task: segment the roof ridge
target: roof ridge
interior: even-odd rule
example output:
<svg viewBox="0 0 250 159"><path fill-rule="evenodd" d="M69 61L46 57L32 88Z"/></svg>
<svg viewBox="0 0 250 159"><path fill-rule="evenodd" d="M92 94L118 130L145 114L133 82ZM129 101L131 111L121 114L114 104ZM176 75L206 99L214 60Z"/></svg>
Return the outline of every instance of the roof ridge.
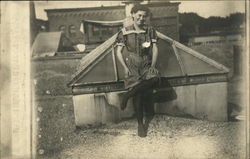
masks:
<svg viewBox="0 0 250 159"><path fill-rule="evenodd" d="M207 57L208 56L203 55L196 51L182 44L177 41L176 41L165 35L157 31L156 32L158 37L173 43L175 44L177 48L179 48L199 59L215 67L220 70L222 70L228 72L229 72L229 68L228 68L225 66L219 63L214 60Z"/></svg>
<svg viewBox="0 0 250 159"><path fill-rule="evenodd" d="M74 80L80 76L81 76L82 71L84 71L84 69L85 69L95 60L101 55L112 45L116 38L118 34L117 32L116 34L115 34L110 38L100 45L93 50L88 54L81 59L79 65L77 67L77 71L73 74L71 79L68 83L68 85L72 85L74 82Z"/></svg>

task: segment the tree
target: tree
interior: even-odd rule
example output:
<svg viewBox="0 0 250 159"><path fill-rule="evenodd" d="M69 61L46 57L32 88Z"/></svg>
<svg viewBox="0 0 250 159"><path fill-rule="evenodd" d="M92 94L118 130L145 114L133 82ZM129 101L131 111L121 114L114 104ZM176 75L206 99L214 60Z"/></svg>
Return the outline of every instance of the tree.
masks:
<svg viewBox="0 0 250 159"><path fill-rule="evenodd" d="M210 33L214 31L234 31L240 28L240 27L243 23L245 20L245 14L243 13L233 13L226 17L213 16L206 18L200 16L196 13L179 13L179 21L181 25L180 29L179 27L180 33L180 41L184 43L188 42L188 38L192 35L194 35L206 33Z"/></svg>

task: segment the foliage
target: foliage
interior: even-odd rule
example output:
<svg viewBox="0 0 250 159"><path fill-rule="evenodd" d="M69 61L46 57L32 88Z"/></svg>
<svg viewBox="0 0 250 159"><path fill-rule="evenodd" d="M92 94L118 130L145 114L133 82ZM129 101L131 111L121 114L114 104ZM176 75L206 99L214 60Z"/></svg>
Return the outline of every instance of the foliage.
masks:
<svg viewBox="0 0 250 159"><path fill-rule="evenodd" d="M245 20L245 14L243 13L233 13L226 17L221 17L213 16L206 18L200 16L196 13L179 13L180 25L181 23L180 30L180 41L185 43L190 35L197 34L209 33L217 31L231 31L238 30Z"/></svg>

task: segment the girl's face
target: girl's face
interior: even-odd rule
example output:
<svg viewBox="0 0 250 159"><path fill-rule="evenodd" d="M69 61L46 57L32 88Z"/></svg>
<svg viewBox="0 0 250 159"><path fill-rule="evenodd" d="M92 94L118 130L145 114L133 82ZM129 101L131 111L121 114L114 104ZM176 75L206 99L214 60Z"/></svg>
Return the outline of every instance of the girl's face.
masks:
<svg viewBox="0 0 250 159"><path fill-rule="evenodd" d="M146 11L139 11L141 10L137 11L136 13L132 13L132 16L135 23L139 26L143 26L145 23L145 22L147 15Z"/></svg>

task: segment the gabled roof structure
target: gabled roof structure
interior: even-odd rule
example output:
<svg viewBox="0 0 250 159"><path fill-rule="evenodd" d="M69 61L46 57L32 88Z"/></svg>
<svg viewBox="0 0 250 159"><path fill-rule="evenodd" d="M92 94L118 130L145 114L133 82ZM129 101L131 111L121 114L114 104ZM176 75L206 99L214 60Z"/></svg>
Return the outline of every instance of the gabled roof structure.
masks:
<svg viewBox="0 0 250 159"><path fill-rule="evenodd" d="M224 74L229 72L229 69L213 60L195 51L159 32L156 33L159 39L158 43L158 47L159 53L157 63L157 67L161 73L162 77L176 78L201 75L205 75ZM93 84L104 83L121 82L124 78L123 69L116 56L116 45L115 41L117 36L117 33L109 39L97 47L87 55L82 58L79 65L78 64L77 70L68 84L68 85L73 87Z"/></svg>
<svg viewBox="0 0 250 159"><path fill-rule="evenodd" d="M43 32L38 34L32 46L32 56L40 56L47 55L54 56L58 49L61 36L61 32Z"/></svg>
<svg viewBox="0 0 250 159"><path fill-rule="evenodd" d="M56 52L63 50L65 46L62 43L63 39L65 43L65 39L67 42L67 43L71 43L70 39L69 39L61 32L42 32L38 34L32 46L32 56L35 57L39 56L40 57L49 56L53 56L57 53Z"/></svg>

